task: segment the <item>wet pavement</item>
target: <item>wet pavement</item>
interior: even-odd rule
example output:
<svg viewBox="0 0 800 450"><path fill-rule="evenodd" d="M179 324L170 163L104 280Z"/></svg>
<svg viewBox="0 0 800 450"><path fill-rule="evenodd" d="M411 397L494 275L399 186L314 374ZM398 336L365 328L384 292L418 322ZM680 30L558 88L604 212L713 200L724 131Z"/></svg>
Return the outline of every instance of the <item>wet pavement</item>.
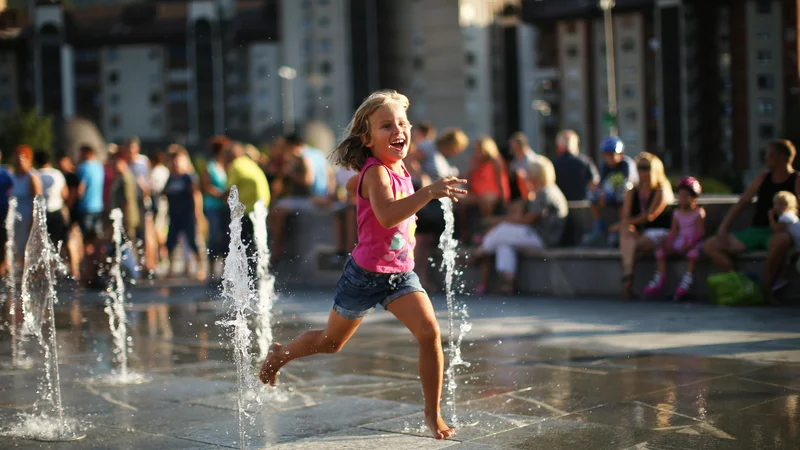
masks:
<svg viewBox="0 0 800 450"><path fill-rule="evenodd" d="M384 310L370 316L341 353L294 361L281 372L281 388L270 393L263 407L252 409L253 422L248 424L249 448L390 449L450 448L455 449L800 449L800 309L728 309L695 304L684 305L534 298L466 297L474 327L463 344L463 356L471 365L458 370L456 399L459 421L456 437L447 442L431 440L422 426L422 395L417 376L417 348L410 334ZM112 343L102 302L96 292L62 293L57 320L63 400L68 415L86 425L86 440L52 444L0 436L0 448L117 449L188 449L239 448L235 392L236 375L226 337L216 322L224 312L209 287L161 284L136 288L130 304L129 318L133 347L129 365L152 379L149 383L122 388L90 384L91 377L109 373ZM4 430L36 401L36 370L11 369L10 340L6 329L0 331L0 417ZM324 323L330 305L329 292L285 292L278 302L276 336L282 341L307 328ZM444 300L434 299L443 325L447 323Z"/></svg>

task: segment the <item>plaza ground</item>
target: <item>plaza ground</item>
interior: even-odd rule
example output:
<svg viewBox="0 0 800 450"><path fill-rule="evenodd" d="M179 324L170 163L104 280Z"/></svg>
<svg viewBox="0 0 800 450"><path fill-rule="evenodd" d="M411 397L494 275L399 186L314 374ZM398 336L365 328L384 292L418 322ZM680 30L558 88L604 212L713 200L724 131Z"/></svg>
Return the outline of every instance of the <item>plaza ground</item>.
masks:
<svg viewBox="0 0 800 450"><path fill-rule="evenodd" d="M463 343L463 356L471 365L458 371L456 398L458 429L452 441L434 441L422 427L422 395L417 376L417 348L410 334L385 310L371 314L341 353L294 361L282 371L279 390L268 394L264 406L253 410L254 423L248 424L249 448L394 449L450 448L455 449L800 449L800 309L722 308L702 304L622 303L614 300L486 297L459 297L468 303L473 327ZM151 377L151 383L127 387L94 386L87 380L110 371L111 338L101 300L96 292L62 293L57 319L64 403L68 414L85 423L87 436L83 441L55 444L0 436L0 448L83 449L87 448L180 449L238 448L234 369L226 335L216 323L225 311L210 287L161 284L135 288L130 307L133 368ZM322 325L327 317L332 290L283 292L277 304L276 335L281 342L310 327ZM11 346L5 329L0 336L0 412L5 428L36 400L36 371L9 368ZM445 337L448 331L444 298L434 297Z"/></svg>

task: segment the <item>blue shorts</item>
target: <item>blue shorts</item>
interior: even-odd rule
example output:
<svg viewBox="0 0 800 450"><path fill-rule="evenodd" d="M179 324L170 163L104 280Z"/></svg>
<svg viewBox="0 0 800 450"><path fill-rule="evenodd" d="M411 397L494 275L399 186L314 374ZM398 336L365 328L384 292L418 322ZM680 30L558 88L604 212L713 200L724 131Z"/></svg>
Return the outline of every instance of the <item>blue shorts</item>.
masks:
<svg viewBox="0 0 800 450"><path fill-rule="evenodd" d="M385 308L393 301L402 296L415 292L426 292L421 285L418 277L413 271L390 274L371 272L359 267L350 256L346 262L341 276L337 284L333 309L341 316L350 320L362 318L372 311L379 304Z"/></svg>
<svg viewBox="0 0 800 450"><path fill-rule="evenodd" d="M589 198L591 204L598 205L601 201L608 206L620 206L623 204L625 196L625 190L620 190L606 191L602 189L598 189L597 191L590 193Z"/></svg>

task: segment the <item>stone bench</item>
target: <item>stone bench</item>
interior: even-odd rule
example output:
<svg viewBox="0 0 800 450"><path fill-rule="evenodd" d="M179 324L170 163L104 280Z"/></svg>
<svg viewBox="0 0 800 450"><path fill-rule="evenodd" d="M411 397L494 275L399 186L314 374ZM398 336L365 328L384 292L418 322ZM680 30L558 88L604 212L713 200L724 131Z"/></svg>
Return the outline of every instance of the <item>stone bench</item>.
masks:
<svg viewBox="0 0 800 450"><path fill-rule="evenodd" d="M616 249L589 248L576 247L572 248L557 248L532 252L524 252L520 253L517 282L520 292L527 295L576 297L577 296L600 297L619 297L621 290L621 280L622 272L620 252ZM636 263L634 274L634 291L641 293L656 271L656 262L652 254L641 256ZM706 255L702 254L696 269L696 280L691 293L694 297L707 298L709 293L705 280L710 275L717 272ZM737 259L737 266L740 271L763 276L764 265L768 252L750 252L742 255ZM670 295L685 271L685 259L678 257L673 257L668 260L667 286L663 294ZM792 266L787 272L791 284L779 292L778 298L796 303L796 298L800 292L800 277ZM462 262L467 265L463 278L467 291L473 289L480 275L477 267L468 263L470 251L465 249L462 254Z"/></svg>
<svg viewBox="0 0 800 450"><path fill-rule="evenodd" d="M620 292L621 267L619 250L606 248L585 248L569 246L528 253L520 257L519 286L521 292L528 295L618 297ZM341 273L341 266L331 263L329 256L335 253L334 214L326 209L292 214L288 220L286 238L289 257L285 258L275 267L282 285L322 288L333 288ZM737 198L728 196L706 196L699 201L708 211L707 233L712 234ZM592 222L588 202L570 202L570 221L574 240L579 240L583 233L590 231ZM655 261L652 255L645 255L637 262L633 288L640 293L655 271ZM704 280L715 271L707 257L702 256L698 265L697 278L692 294L703 297L709 294ZM753 252L739 258L739 270L762 275L766 252ZM671 259L668 265L668 286L676 286L679 278L684 272L685 262L679 259ZM479 278L478 267L469 265L465 258L460 258L461 263L467 262L463 279L467 290L472 289ZM748 206L736 222L734 229L745 228L750 222L754 206ZM790 284L782 293L800 292L800 278L795 273ZM461 255L466 256L472 251L462 247ZM434 268L431 274L439 274Z"/></svg>

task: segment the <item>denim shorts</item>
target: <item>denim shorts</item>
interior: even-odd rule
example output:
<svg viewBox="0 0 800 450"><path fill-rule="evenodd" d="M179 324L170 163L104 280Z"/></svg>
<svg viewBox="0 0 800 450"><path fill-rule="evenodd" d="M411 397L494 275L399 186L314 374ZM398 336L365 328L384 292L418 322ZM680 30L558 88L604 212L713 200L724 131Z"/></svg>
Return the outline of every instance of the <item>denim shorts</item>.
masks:
<svg viewBox="0 0 800 450"><path fill-rule="evenodd" d="M393 301L402 296L415 292L425 292L417 276L413 271L389 274L370 272L358 266L350 256L346 262L341 276L337 284L333 309L342 317L352 320L362 318L369 313L379 304L385 308Z"/></svg>

